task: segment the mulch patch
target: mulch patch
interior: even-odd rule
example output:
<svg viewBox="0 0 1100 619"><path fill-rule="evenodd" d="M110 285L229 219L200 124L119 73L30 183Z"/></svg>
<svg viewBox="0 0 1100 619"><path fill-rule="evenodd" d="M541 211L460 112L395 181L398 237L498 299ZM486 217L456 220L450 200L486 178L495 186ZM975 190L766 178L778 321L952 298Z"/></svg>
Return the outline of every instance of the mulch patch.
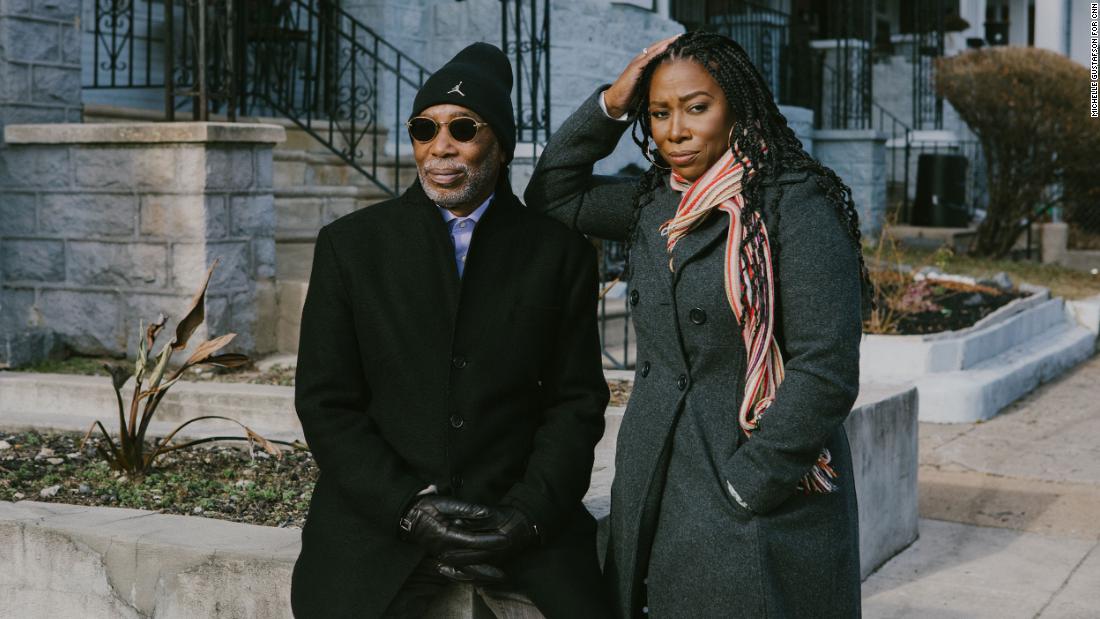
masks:
<svg viewBox="0 0 1100 619"><path fill-rule="evenodd" d="M959 330L970 327L1001 307L1026 295L1018 292L1007 292L996 288L937 282L932 285L931 301L940 307L940 310L919 312L902 316L899 321L898 330L900 334L925 334Z"/></svg>
<svg viewBox="0 0 1100 619"><path fill-rule="evenodd" d="M248 450L227 443L183 449L162 456L148 475L134 479L110 468L96 457L93 438L81 452L79 432L29 432L0 434L0 500L10 501L27 500L85 505L144 509L170 514L192 515L267 526L299 528L304 524L309 502L318 470L311 454L304 450L283 450L281 459L271 456L258 448L250 455Z"/></svg>

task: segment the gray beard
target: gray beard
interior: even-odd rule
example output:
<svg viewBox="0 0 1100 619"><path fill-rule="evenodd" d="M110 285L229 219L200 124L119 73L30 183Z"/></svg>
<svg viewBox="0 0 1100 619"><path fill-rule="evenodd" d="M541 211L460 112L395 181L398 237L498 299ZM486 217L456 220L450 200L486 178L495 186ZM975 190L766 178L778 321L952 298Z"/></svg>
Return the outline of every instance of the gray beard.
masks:
<svg viewBox="0 0 1100 619"><path fill-rule="evenodd" d="M468 205L480 196L487 194L496 180L493 173L497 159L495 149L485 159L483 164L479 167L474 168L437 159L428 159L422 166L418 166L418 175L422 187L429 198L440 207L450 209ZM435 167L456 168L463 169L467 173L466 182L462 185L453 189L441 190L430 184L426 179L426 171Z"/></svg>

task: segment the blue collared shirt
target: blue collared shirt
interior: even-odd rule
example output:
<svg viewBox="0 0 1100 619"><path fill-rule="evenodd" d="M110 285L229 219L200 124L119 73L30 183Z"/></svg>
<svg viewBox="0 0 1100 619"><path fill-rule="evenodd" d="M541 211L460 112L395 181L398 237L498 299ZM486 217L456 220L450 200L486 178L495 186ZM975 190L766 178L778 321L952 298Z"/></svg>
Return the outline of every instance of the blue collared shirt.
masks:
<svg viewBox="0 0 1100 619"><path fill-rule="evenodd" d="M478 222L488 207L493 197L494 193L467 217L459 217L449 210L441 207L440 208L443 219L447 223L455 251L455 257L459 275L462 278L465 263L474 230Z"/></svg>

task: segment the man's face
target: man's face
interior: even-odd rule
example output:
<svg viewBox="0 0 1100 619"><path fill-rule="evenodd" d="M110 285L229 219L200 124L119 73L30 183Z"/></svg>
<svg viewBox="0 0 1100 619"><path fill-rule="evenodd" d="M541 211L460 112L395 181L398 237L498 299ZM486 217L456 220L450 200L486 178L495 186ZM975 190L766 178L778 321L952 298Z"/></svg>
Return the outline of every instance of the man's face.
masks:
<svg viewBox="0 0 1100 619"><path fill-rule="evenodd" d="M487 125L479 128L472 140L465 142L458 141L452 136L448 125L440 126L434 138L427 142L412 141L419 178L425 192L436 204L463 216L472 212L493 192L505 159L496 137ZM480 123L483 119L470 109L451 104L440 104L425 109L419 115L433 120L437 123L445 123L457 118L465 117L472 118Z"/></svg>

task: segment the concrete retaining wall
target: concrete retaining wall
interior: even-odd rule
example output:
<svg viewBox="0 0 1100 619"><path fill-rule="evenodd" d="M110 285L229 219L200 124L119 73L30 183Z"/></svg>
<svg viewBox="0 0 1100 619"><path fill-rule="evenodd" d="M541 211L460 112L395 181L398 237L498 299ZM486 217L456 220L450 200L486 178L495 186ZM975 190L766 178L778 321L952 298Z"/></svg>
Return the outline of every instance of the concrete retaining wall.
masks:
<svg viewBox="0 0 1100 619"><path fill-rule="evenodd" d="M1086 359L1095 351L1100 323L1100 297L1067 303L1061 298L1050 299L1046 289L1020 285L1032 291L1031 295L1006 305L968 329L920 336L896 336L866 335L861 346L861 375L870 382L916 385L920 393L919 416L922 421L945 423L968 423L990 418L1020 397Z"/></svg>
<svg viewBox="0 0 1100 619"><path fill-rule="evenodd" d="M76 616L133 617L289 617L289 578L300 545L297 531L125 509L86 507L25 501L14 504L0 502L0 534L7 542L0 546L0 608L19 608L24 619ZM911 543L917 536L917 402L915 390L865 388L846 425L853 451L853 464L860 505L862 576L866 575ZM105 378L0 373L0 426L64 425L63 417L15 413L13 409L69 411L77 428L86 428L90 417L113 410L113 398ZM178 385L167 399L164 422L202 412L233 415L259 428L283 428L284 436L301 435L292 408L291 387L201 384ZM605 436L597 447L592 482L584 501L590 512L607 522L617 434L624 408L608 408ZM475 597L469 590L457 589L436 608L452 617L475 617ZM606 524L600 529L601 543L606 544ZM86 405L80 405L76 395L85 393ZM201 427L190 428L201 436Z"/></svg>
<svg viewBox="0 0 1100 619"><path fill-rule="evenodd" d="M963 370L989 359L1025 341L1065 320L1064 301L1060 298L1051 300L1048 290L1042 289L1029 296L1009 303L966 329L923 335L885 335L865 334L861 346L861 376L867 380L881 382L912 380L925 374Z"/></svg>
<svg viewBox="0 0 1100 619"><path fill-rule="evenodd" d="M888 560L909 546L918 536L918 394L915 388L877 388L863 384L858 404L845 423L851 449L858 498L860 533L861 578L865 578Z"/></svg>
<svg viewBox="0 0 1100 619"><path fill-rule="evenodd" d="M96 419L103 421L109 429L113 428L117 405L110 381L106 376L83 376L13 372L0 372L0 424L9 427L28 428L32 427L83 431ZM162 434L185 420L202 415L222 415L235 419L268 437L290 440L304 439L293 403L293 387L226 383L180 382L172 387L162 402L150 430L154 434ZM235 435L237 428L224 422L204 421L190 425L184 432L189 437L231 429ZM124 398L128 402L131 384L124 388Z"/></svg>
<svg viewBox="0 0 1100 619"><path fill-rule="evenodd" d="M290 619L289 586L291 571L300 547L299 531L127 509L99 508L25 501L17 503L0 502L0 574L0 613L14 611L22 619L54 619L60 617L139 619L251 618Z"/></svg>

